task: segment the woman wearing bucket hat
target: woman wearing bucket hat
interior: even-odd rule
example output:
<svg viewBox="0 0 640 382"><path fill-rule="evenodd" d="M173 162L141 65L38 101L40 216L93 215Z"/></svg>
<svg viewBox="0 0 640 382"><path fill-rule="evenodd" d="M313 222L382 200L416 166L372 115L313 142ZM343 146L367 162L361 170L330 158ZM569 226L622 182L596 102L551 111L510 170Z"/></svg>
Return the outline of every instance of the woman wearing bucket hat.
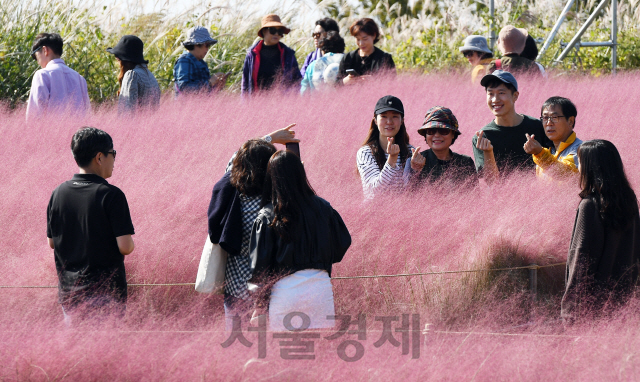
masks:
<svg viewBox="0 0 640 382"><path fill-rule="evenodd" d="M209 51L209 48L218 42L211 37L207 29L201 26L196 26L186 31L186 38L183 45L187 51L180 56L175 63L173 72L175 82L176 94L183 92L210 92L215 89L219 89L223 87L229 74L220 73L216 73L214 78L211 77L208 66L203 59Z"/></svg>
<svg viewBox="0 0 640 382"><path fill-rule="evenodd" d="M120 87L118 94L118 112L121 113L133 111L138 108L148 108L155 109L159 105L160 97L160 89L157 81L154 75L148 70L147 65L148 61L143 58L143 42L137 36L131 35L124 35L114 48L108 48L107 51L115 56L120 66L120 72L118 76L118 80Z"/></svg>
<svg viewBox="0 0 640 382"><path fill-rule="evenodd" d="M302 76L295 56L295 52L279 40L291 30L285 26L277 15L270 14L263 17L258 35L261 39L248 49L243 67L241 90L242 94L250 94L257 90L267 90L278 84L280 79L282 85L289 87L299 86Z"/></svg>
<svg viewBox="0 0 640 382"><path fill-rule="evenodd" d="M528 32L524 29L515 27L511 25L507 25L501 29L497 43L498 48L503 56L500 59L496 60L490 65L489 74L496 70L501 70L515 73L537 75L541 75L540 70L534 62L520 55L525 48Z"/></svg>
<svg viewBox="0 0 640 382"><path fill-rule="evenodd" d="M486 38L484 36L474 35L470 35L464 41L464 45L458 49L469 62L472 66L471 77L474 84L479 83L479 80L485 75L487 70L493 59L493 53L488 47Z"/></svg>
<svg viewBox="0 0 640 382"><path fill-rule="evenodd" d="M357 168L361 178L365 199L371 199L375 196L391 191L401 191L404 186L403 176L405 164L410 157L413 146L409 145L409 138L404 121L404 110L402 102L396 97L388 95L379 99L376 105L368 134L362 146L358 151L356 160Z"/></svg>
<svg viewBox="0 0 640 382"><path fill-rule="evenodd" d="M410 182L414 187L426 183L433 183L445 180L451 181L456 185L464 185L470 187L478 186L478 179L473 160L465 155L454 153L450 148L460 134L459 127L457 119L450 109L440 106L435 106L426 113L423 125L418 129L418 133L424 137L429 149L419 153L419 147L413 153L409 166L410 176L406 177L406 181Z"/></svg>

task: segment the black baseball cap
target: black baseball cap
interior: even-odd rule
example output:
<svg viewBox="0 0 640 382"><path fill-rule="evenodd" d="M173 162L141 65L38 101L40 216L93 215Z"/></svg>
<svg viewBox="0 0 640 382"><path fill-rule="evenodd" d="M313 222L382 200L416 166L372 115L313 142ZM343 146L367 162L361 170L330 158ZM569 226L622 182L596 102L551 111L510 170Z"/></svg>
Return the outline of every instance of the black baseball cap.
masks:
<svg viewBox="0 0 640 382"><path fill-rule="evenodd" d="M374 113L376 115L380 114L387 111L394 111L399 113L404 116L404 108L401 100L394 96L388 95L381 98L377 101Z"/></svg>

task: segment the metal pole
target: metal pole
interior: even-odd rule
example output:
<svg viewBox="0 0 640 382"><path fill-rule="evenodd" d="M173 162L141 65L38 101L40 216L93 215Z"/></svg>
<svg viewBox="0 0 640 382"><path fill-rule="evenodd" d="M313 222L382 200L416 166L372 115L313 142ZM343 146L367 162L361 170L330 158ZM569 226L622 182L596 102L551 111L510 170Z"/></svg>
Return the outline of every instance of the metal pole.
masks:
<svg viewBox="0 0 640 382"><path fill-rule="evenodd" d="M562 11L551 32L540 51L535 61L539 61L548 48L555 37L567 14L573 5L575 0L569 0L566 5Z"/></svg>
<svg viewBox="0 0 640 382"><path fill-rule="evenodd" d="M491 20L490 25L490 48L493 52L494 47L495 39L494 21L495 15L494 0L489 0L490 16Z"/></svg>
<svg viewBox="0 0 640 382"><path fill-rule="evenodd" d="M532 299L536 301L537 295L537 270L538 266L535 264L531 264L531 268L529 268L529 274L530 282L529 287L530 285L530 291L532 295Z"/></svg>
<svg viewBox="0 0 640 382"><path fill-rule="evenodd" d="M611 32L612 54L612 74L615 75L617 68L617 0L612 0L612 28Z"/></svg>
<svg viewBox="0 0 640 382"><path fill-rule="evenodd" d="M557 61L561 61L567 56L570 51L580 39L592 22L596 19L598 15L610 0L602 0L601 2L585 23L580 29L564 50L556 60Z"/></svg>

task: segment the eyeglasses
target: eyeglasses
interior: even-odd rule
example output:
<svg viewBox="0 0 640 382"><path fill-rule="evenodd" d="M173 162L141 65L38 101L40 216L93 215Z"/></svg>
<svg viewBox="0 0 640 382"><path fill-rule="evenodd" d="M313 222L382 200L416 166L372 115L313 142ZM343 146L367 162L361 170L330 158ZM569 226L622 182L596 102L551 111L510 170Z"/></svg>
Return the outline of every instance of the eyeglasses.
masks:
<svg viewBox="0 0 640 382"><path fill-rule="evenodd" d="M116 157L116 150L111 150L113 151L109 151L103 154L106 154L104 155L113 154L114 160Z"/></svg>
<svg viewBox="0 0 640 382"><path fill-rule="evenodd" d="M284 37L285 31L283 28L276 27L268 27L268 30L270 34L275 35L277 34Z"/></svg>
<svg viewBox="0 0 640 382"><path fill-rule="evenodd" d="M465 51L463 52L462 52L465 58L467 58L473 56L475 53L475 51Z"/></svg>
<svg viewBox="0 0 640 382"><path fill-rule="evenodd" d="M543 125L544 124L550 121L555 124L556 123L558 122L558 118L564 117L566 116L544 116L539 119L542 121Z"/></svg>
<svg viewBox="0 0 640 382"><path fill-rule="evenodd" d="M44 45L37 48L31 52L31 56L35 61L36 59L35 53L41 50L44 46Z"/></svg>
<svg viewBox="0 0 640 382"><path fill-rule="evenodd" d="M445 128L427 128L426 131L426 135L434 135L437 133L438 133L442 136L446 136L450 134L452 131L452 130Z"/></svg>
<svg viewBox="0 0 640 382"><path fill-rule="evenodd" d="M322 34L322 32L314 32L316 33L312 33L312 37L315 39L317 39L321 38Z"/></svg>

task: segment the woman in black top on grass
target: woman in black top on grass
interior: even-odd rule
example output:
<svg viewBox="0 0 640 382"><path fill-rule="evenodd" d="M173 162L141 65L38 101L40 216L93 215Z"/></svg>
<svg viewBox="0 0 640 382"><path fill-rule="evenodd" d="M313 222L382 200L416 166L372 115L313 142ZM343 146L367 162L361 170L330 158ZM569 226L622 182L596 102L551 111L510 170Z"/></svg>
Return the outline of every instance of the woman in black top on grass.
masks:
<svg viewBox="0 0 640 382"><path fill-rule="evenodd" d="M262 288L262 294L269 299L270 330L284 330L287 324L285 317L293 312L302 312L310 318L308 328L332 327L336 321L326 319L335 313L332 288L330 278L333 264L341 261L351 243L351 236L341 217L326 200L318 197L309 183L299 157L291 151L279 151L270 158L265 181L262 202L263 207L253 225L250 246L251 257L254 265L253 278ZM264 314L265 304L259 304L254 316ZM273 288L267 287L275 281Z"/></svg>
<svg viewBox="0 0 640 382"><path fill-rule="evenodd" d="M364 18L354 22L350 28L350 34L356 38L357 50L345 54L340 64L340 77L345 85L350 85L368 80L371 74L380 73L396 73L395 64L391 55L374 46L380 39L380 31L375 21L369 18ZM346 71L352 69L355 73Z"/></svg>
<svg viewBox="0 0 640 382"><path fill-rule="evenodd" d="M637 197L626 176L621 158L615 146L610 142L603 140L591 140L583 143L578 150L580 170L581 201L578 208L567 261L565 279L565 291L561 305L561 314L565 323L570 323L590 310L594 312L604 309L609 310L627 301L638 283L640 260L640 221Z"/></svg>
<svg viewBox="0 0 640 382"><path fill-rule="evenodd" d="M478 185L478 178L473 160L469 156L454 153L450 148L460 134L458 122L450 109L440 106L435 106L429 110L425 116L424 122L418 133L424 136L429 149L419 153L419 147L414 150L410 164L411 176L407 179L414 187L427 183L438 183L449 182L456 186L474 187Z"/></svg>

